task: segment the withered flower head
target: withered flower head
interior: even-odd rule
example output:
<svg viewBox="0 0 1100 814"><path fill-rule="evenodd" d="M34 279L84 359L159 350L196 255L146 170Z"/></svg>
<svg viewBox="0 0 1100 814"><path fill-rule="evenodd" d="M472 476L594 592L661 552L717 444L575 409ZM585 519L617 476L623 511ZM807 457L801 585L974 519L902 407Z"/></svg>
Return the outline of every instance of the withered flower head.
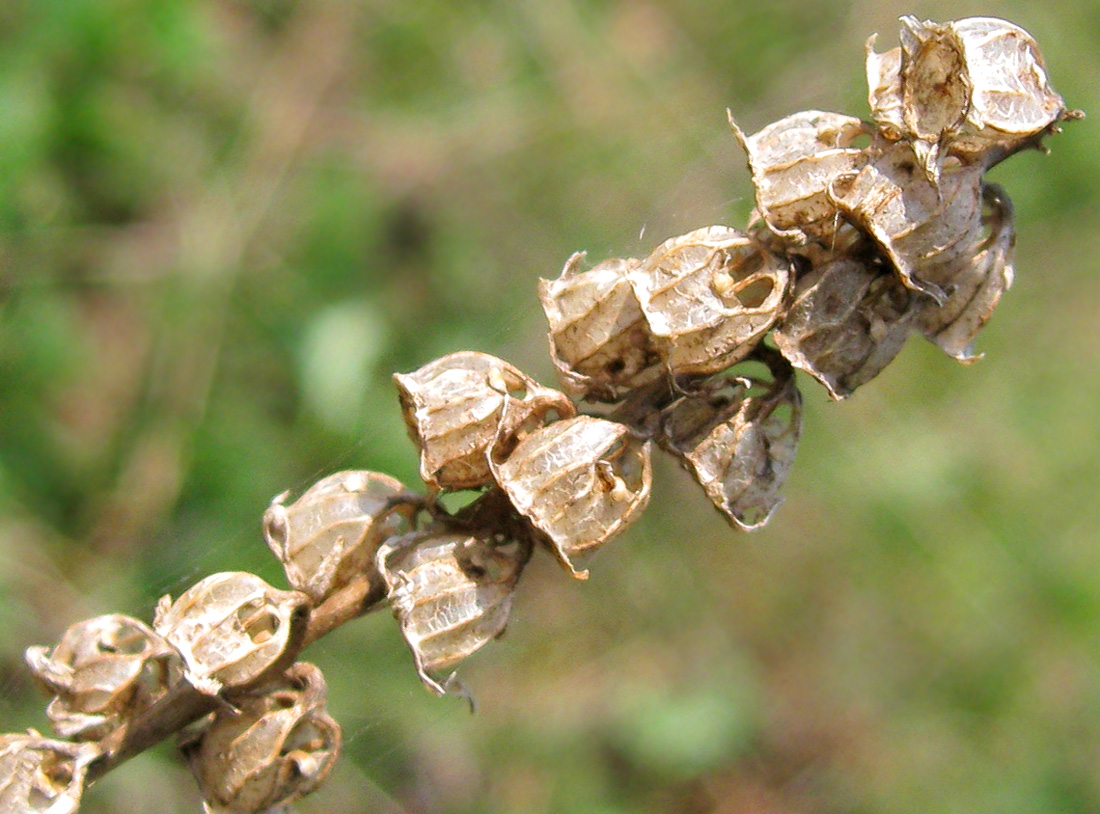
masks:
<svg viewBox="0 0 1100 814"><path fill-rule="evenodd" d="M16 814L76 814L79 808L88 766L99 754L99 747L90 743L73 743L48 739L31 729L25 734L0 734L0 811Z"/></svg>

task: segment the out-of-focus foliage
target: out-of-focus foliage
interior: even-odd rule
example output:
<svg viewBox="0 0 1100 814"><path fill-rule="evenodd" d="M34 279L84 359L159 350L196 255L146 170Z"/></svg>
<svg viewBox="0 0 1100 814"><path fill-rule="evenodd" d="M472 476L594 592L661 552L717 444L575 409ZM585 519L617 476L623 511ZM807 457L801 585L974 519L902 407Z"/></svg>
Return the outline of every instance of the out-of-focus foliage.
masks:
<svg viewBox="0 0 1100 814"><path fill-rule="evenodd" d="M1053 155L1022 154L992 174L1014 199L1018 229L1017 280L978 342L987 358L965 369L918 341L847 403L833 404L807 379L804 436L783 509L764 532L736 536L680 470L658 465L648 515L592 561L588 583L576 583L545 557L531 562L517 593L508 633L463 668L480 712L423 691L393 618L382 612L346 626L308 651L329 680L329 711L344 726L345 758L301 812L1051 812L1100 808L1100 422L1097 138L1100 8L1095 2L953 4L641 2L504 3L196 0L6 0L0 7L0 626L0 713L5 731L48 724L21 654L83 618L119 611L149 620L158 595L177 594L215 570L251 570L282 587L280 567L265 547L260 520L272 496L341 469L373 469L415 484L419 465L389 377L456 350L488 351L555 386L535 285L582 248L598 259L645 255L668 236L717 222L743 227L752 198L745 161L724 121L729 106L749 132L803 108L867 114L862 43L877 30L880 49L892 47L901 13L942 20L976 13L1007 17L1037 37L1056 90L1093 116L1050 141ZM198 810L199 790L167 746L115 771L85 794L83 812Z"/></svg>

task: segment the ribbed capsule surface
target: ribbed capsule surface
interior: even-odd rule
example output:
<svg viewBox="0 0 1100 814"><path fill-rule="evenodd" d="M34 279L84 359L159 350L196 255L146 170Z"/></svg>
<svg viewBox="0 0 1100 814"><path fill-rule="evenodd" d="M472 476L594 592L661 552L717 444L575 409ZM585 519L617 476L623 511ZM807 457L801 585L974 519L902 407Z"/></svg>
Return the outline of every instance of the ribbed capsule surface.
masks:
<svg viewBox="0 0 1100 814"><path fill-rule="evenodd" d="M764 525L782 501L779 491L792 466L801 430L801 397L795 385L793 370L779 355L769 352L766 356L769 373L709 380L698 394L685 396L666 409L660 440L662 446L679 456L715 506L736 529L751 531Z"/></svg>
<svg viewBox="0 0 1100 814"><path fill-rule="evenodd" d="M317 789L334 765L341 747L341 728L326 712L327 687L319 669L309 664L298 662L277 679L235 700L235 708L221 707L198 739L182 747L202 792L207 814L263 814L290 803Z"/></svg>
<svg viewBox="0 0 1100 814"><path fill-rule="evenodd" d="M549 415L572 416L576 409L565 394L541 386L507 362L485 353L463 351L444 356L409 374L395 374L394 380L399 392L405 421L411 436L420 450L420 474L425 483L438 491L476 488L491 482L492 478L486 455L490 446L514 443L515 437L530 427L540 425Z"/></svg>
<svg viewBox="0 0 1100 814"><path fill-rule="evenodd" d="M409 525L408 511L394 501L408 492L402 483L386 475L369 471L343 471L326 477L314 484L292 503L286 505L287 492L275 498L265 513L263 527L267 544L282 564L292 587L307 594L317 604L360 574L368 574L378 599L384 594L384 584L374 565L374 558L381 541L405 533Z"/></svg>
<svg viewBox="0 0 1100 814"><path fill-rule="evenodd" d="M593 401L615 401L626 392L656 378L663 372L657 340L651 333L627 274L641 263L636 258L605 260L587 271L578 270L585 254L577 253L572 256L557 280L539 280L539 297L548 321L551 355L565 389L571 393Z"/></svg>
<svg viewBox="0 0 1100 814"><path fill-rule="evenodd" d="M884 369L902 349L912 327L915 315L912 305L917 296L904 286L895 274L865 257L841 255L829 258L822 257L812 270L797 281L792 301L773 333L775 345L794 366L805 371L823 384L834 399L845 398Z"/></svg>
<svg viewBox="0 0 1100 814"><path fill-rule="evenodd" d="M747 356L775 321L789 281L789 264L737 230L722 226L710 226L666 241L628 274L652 333L660 339L666 365L673 374L707 374L717 372Z"/></svg>
<svg viewBox="0 0 1100 814"><path fill-rule="evenodd" d="M835 113L811 110L784 117L750 136L745 135L730 116L730 125L746 153L756 193L757 210L772 230L797 243L832 237L838 225L837 208L827 193L833 180L842 175L853 175L868 161L869 152L857 142L869 133L869 127L857 118Z"/></svg>
<svg viewBox="0 0 1100 814"><path fill-rule="evenodd" d="M913 138L929 174L935 176L937 164L946 153L975 159L985 155L997 158L1042 133L1067 115L1063 98L1051 88L1038 46L1030 34L1013 24L997 18L973 17L942 24L901 17L900 47L877 55L868 42L867 69L870 103L874 118L891 136Z"/></svg>
<svg viewBox="0 0 1100 814"><path fill-rule="evenodd" d="M47 708L47 714L55 731L61 736L78 740L98 740L122 723L148 708L168 691L169 686L181 675L180 659L173 647L141 621L117 614L97 617L79 622L68 628L52 651L42 646L27 648L26 660L37 681L53 698Z"/></svg>
<svg viewBox="0 0 1100 814"><path fill-rule="evenodd" d="M403 635L413 654L417 672L425 685L439 696L460 687L452 676L438 682L431 674L449 669L503 633L509 617L514 590L530 552L530 546L524 542L487 539L464 532L438 528L414 533L386 544L379 550L378 563L387 583L389 603Z"/></svg>
<svg viewBox="0 0 1100 814"><path fill-rule="evenodd" d="M88 764L98 756L99 750L94 744L84 743L79 744L48 739L32 729L25 734L0 734L0 811L13 814L74 814L79 810Z"/></svg>
<svg viewBox="0 0 1100 814"><path fill-rule="evenodd" d="M578 416L545 427L528 435L504 461L494 464L494 474L498 483L518 512L542 534L561 563L574 576L585 578L588 572L577 572L572 563L574 556L596 549L623 531L639 517L649 500L651 481L650 445L632 437L625 425L589 416Z"/></svg>
<svg viewBox="0 0 1100 814"><path fill-rule="evenodd" d="M247 684L280 667L290 646L304 631L310 607L308 596L299 592L276 590L259 577L247 572L225 572L209 576L187 590L173 603L168 595L159 601L153 629L169 641L183 657L186 679L198 689L213 694Z"/></svg>
<svg viewBox="0 0 1100 814"><path fill-rule="evenodd" d="M945 291L946 299L942 305L927 303L918 313L916 328L946 353L962 362L969 362L981 357L975 354L973 346L978 333L991 316L1002 295L1013 283L1015 236L1013 207L1005 191L996 185L984 185L983 198L987 210L982 222L986 232L971 250L959 256L953 263L938 269L932 279Z"/></svg>

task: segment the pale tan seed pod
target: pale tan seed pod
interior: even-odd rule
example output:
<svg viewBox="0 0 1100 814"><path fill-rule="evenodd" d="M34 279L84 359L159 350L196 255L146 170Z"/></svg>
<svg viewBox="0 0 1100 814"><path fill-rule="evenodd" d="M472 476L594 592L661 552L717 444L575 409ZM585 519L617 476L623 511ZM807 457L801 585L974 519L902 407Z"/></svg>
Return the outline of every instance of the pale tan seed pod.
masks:
<svg viewBox="0 0 1100 814"><path fill-rule="evenodd" d="M840 400L881 372L903 347L914 322L913 303L917 296L903 285L896 275L866 257L839 254L821 260L796 283L793 300L772 334L776 347L797 368L804 370L825 386L831 397Z"/></svg>
<svg viewBox="0 0 1100 814"><path fill-rule="evenodd" d="M576 578L587 579L587 571L576 571L571 558L596 549L623 531L637 519L648 503L651 485L650 444L632 437L628 428L619 423L589 416L577 416L531 432L503 461L494 460L494 476L514 507L540 533L563 566Z"/></svg>
<svg viewBox="0 0 1100 814"><path fill-rule="evenodd" d="M563 386L568 392L591 401L616 401L629 391L654 380L664 373L657 341L650 331L626 273L641 263L634 258L605 260L584 273L578 270L585 253L579 252L571 257L557 280L540 279L538 288L540 300L549 324L549 338L551 355Z"/></svg>
<svg viewBox="0 0 1100 814"><path fill-rule="evenodd" d="M266 542L281 563L292 587L307 594L316 606L359 574L367 574L372 585L371 595L378 600L385 594L384 582L373 566L377 547L387 538L405 533L410 525L410 508L400 506L400 496L407 494L405 486L394 478L372 471L342 471L326 477L314 484L293 503L286 505L287 492L277 496L264 514L263 526Z"/></svg>
<svg viewBox="0 0 1100 814"><path fill-rule="evenodd" d="M922 174L909 142L896 142L887 147L855 175L835 179L829 194L840 210L860 228L872 236L893 264L905 285L942 302L946 295L931 279L933 268L950 263L972 248L981 233L981 165L958 165L945 168L937 184Z"/></svg>
<svg viewBox="0 0 1100 814"><path fill-rule="evenodd" d="M75 814L79 808L88 766L101 752L93 743L74 743L48 739L31 729L25 734L0 734L0 811L15 814Z"/></svg>
<svg viewBox="0 0 1100 814"><path fill-rule="evenodd" d="M38 683L53 697L47 708L47 714L55 731L61 736L78 740L98 740L126 721L141 713L162 697L181 675L182 668L178 654L168 642L139 620L116 614L92 618L69 626L52 652L45 646L29 647L24 656Z"/></svg>
<svg viewBox="0 0 1100 814"><path fill-rule="evenodd" d="M232 690L262 679L266 674L283 669L290 653L304 635L310 609L309 598L301 592L276 590L254 574L244 572L224 572L209 576L187 590L173 603L167 594L158 603L153 626L182 656L187 681L201 691L213 695Z"/></svg>
<svg viewBox="0 0 1100 814"><path fill-rule="evenodd" d="M984 185L983 196L988 212L983 221L988 231L974 249L947 266L938 269L932 279L948 294L944 304L926 303L919 313L916 328L946 353L964 364L980 359L981 354L974 354L973 345L977 334L991 316L1002 295L1012 285L1014 273L1013 263L1015 243L1014 216L1011 202L1004 190L995 185Z"/></svg>
<svg viewBox="0 0 1100 814"><path fill-rule="evenodd" d="M327 687L319 669L307 663L296 663L281 676L237 699L235 708L223 707L216 711L210 724L195 740L182 744L182 750L201 789L207 814L263 814L288 804L316 790L331 770L340 752L341 732L339 725L325 711Z"/></svg>
<svg viewBox="0 0 1100 814"><path fill-rule="evenodd" d="M438 526L389 541L378 550L378 568L386 580L390 606L413 656L418 674L425 686L441 697L448 692L469 697L453 673L440 681L431 675L449 669L503 633L509 617L514 590L531 550L528 542L486 538L463 531Z"/></svg>
<svg viewBox="0 0 1100 814"><path fill-rule="evenodd" d="M665 241L628 275L653 334L660 340L666 365L673 375L716 373L746 357L776 320L790 278L789 262L771 253L750 237L734 229L722 226L711 226Z"/></svg>
<svg viewBox="0 0 1100 814"><path fill-rule="evenodd" d="M394 380L399 392L405 421L410 434L420 451L420 476L434 490L472 489L489 484L492 478L487 458L488 448L494 444L511 444L525 430L543 423L553 416L566 417L575 414L575 407L565 394L542 386L507 362L485 353L463 351L442 357L409 374L394 374Z"/></svg>
<svg viewBox="0 0 1100 814"><path fill-rule="evenodd" d="M731 525L740 530L751 531L765 525L782 501L779 491L792 466L801 432L801 399L791 366L776 353L766 350L763 354L770 372L767 376L751 375L708 380L699 393L685 396L666 408L659 441L667 449L680 457L715 506Z"/></svg>
<svg viewBox="0 0 1100 814"><path fill-rule="evenodd" d="M873 38L868 43L867 69L872 115L888 133L911 138L929 177L936 178L942 157L949 154L993 163L1048 130L1068 115L1063 98L1051 88L1037 43L1024 29L998 18L976 17L940 24L907 16L901 18L901 47L881 55L873 53Z"/></svg>
<svg viewBox="0 0 1100 814"><path fill-rule="evenodd" d="M747 155L756 197L757 210L770 229L788 241L799 245L815 238L829 243L841 222L836 207L828 193L831 182L839 176L855 174L868 160L869 152L858 143L871 132L869 126L857 118L830 112L811 110L797 113L774 122L751 136L744 135L727 110L731 128Z"/></svg>

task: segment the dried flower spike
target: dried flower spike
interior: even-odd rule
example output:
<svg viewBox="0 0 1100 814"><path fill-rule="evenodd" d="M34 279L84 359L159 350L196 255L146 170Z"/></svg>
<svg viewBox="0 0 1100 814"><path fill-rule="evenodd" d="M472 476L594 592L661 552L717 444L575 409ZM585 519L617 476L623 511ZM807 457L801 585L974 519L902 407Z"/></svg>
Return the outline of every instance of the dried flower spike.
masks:
<svg viewBox="0 0 1100 814"><path fill-rule="evenodd" d="M448 692L469 697L453 673L440 683L430 674L449 669L503 632L509 617L514 590L531 550L528 542L486 539L467 533L438 528L411 534L384 544L378 552L378 567L386 580L390 605L413 655L418 674L425 685L439 696Z"/></svg>
<svg viewBox="0 0 1100 814"><path fill-rule="evenodd" d="M746 357L776 320L789 281L789 264L740 231L722 226L711 226L665 241L638 267L627 272L653 335L660 339L666 364L673 374L708 374L717 372Z"/></svg>
<svg viewBox="0 0 1100 814"><path fill-rule="evenodd" d="M275 498L265 513L263 523L265 539L282 564L292 587L309 595L315 606L359 574L369 574L374 602L384 597L385 585L374 569L374 558L381 541L408 531L410 509L402 507L397 499L408 492L402 483L386 475L369 471L345 471L333 474L317 482L290 505L284 505L287 492ZM370 598L363 604L373 604Z"/></svg>
<svg viewBox="0 0 1100 814"><path fill-rule="evenodd" d="M327 688L320 670L310 664L297 663L282 676L239 699L236 708L223 707L216 711L212 721L196 740L181 746L202 791L206 814L261 814L272 811L316 790L330 771L339 754L341 743L340 727L325 711Z"/></svg>
<svg viewBox="0 0 1100 814"><path fill-rule="evenodd" d="M88 743L77 744L49 739L30 729L27 734L0 734L0 811L12 814L75 814L79 808L88 766L99 754L98 746Z"/></svg>
<svg viewBox="0 0 1100 814"><path fill-rule="evenodd" d="M168 595L160 598L153 627L175 647L184 660L186 679L197 689L212 695L260 680L268 672L283 669L287 656L305 632L310 606L308 597L300 592L276 590L254 574L244 572L226 572L209 576L187 590L173 603Z"/></svg>
<svg viewBox="0 0 1100 814"><path fill-rule="evenodd" d="M47 715L58 735L79 740L98 740L121 724L149 707L162 696L181 674L179 656L170 644L139 620L118 614L97 617L77 623L67 629L51 654L47 647L30 647L26 652L26 659L33 674L46 691L55 696L47 708Z"/></svg>
<svg viewBox="0 0 1100 814"><path fill-rule="evenodd" d="M773 351L766 350L760 353L770 372L770 383L762 375L709 380L698 394L687 395L666 409L661 438L662 445L680 456L713 503L734 527L748 532L765 525L782 500L779 491L792 466L801 430L801 398L794 381L794 371L784 359Z"/></svg>
<svg viewBox="0 0 1100 814"><path fill-rule="evenodd" d="M651 484L650 444L632 437L627 427L619 423L588 416L579 416L544 427L528 435L503 462L494 462L494 475L515 508L544 537L563 566L576 578L587 578L587 571L578 572L572 565L572 557L595 549L623 531L638 518L648 502Z"/></svg>
<svg viewBox="0 0 1100 814"><path fill-rule="evenodd" d="M585 255L580 251L571 257L557 280L540 279L538 288L540 300L548 321L551 355L565 390L592 401L615 401L625 393L654 379L663 373L657 341L650 331L627 275L628 271L637 267L641 262L634 258L605 260L586 272L580 273L577 268Z"/></svg>
<svg viewBox="0 0 1100 814"><path fill-rule="evenodd" d="M552 414L562 417L574 415L575 407L563 393L541 386L510 364L488 354L476 352L458 352L438 359L410 374L394 374L394 381L399 391L405 420L411 436L421 452L420 474L425 483L435 490L453 490L477 488L491 482L492 478L487 459L488 448L495 443L511 444L526 429L540 425ZM506 412L508 417L506 425L501 425Z"/></svg>

